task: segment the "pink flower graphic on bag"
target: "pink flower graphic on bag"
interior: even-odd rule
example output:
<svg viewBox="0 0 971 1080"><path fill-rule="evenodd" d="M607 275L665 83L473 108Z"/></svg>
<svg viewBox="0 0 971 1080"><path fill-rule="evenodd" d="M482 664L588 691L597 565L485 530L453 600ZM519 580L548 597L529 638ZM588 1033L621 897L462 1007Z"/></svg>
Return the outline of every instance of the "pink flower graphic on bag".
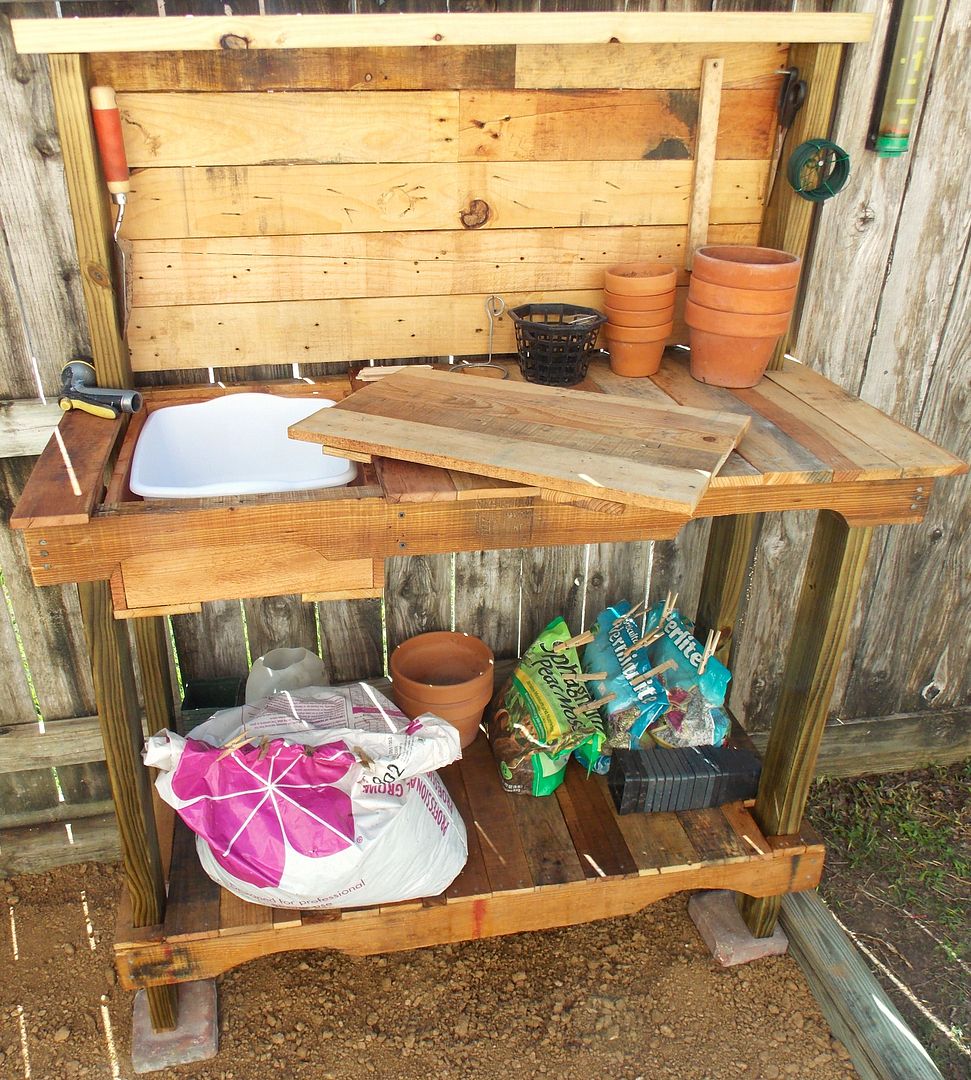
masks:
<svg viewBox="0 0 971 1080"><path fill-rule="evenodd" d="M189 738L172 779L172 792L188 804L177 810L185 823L208 843L218 864L241 880L258 887L279 887L283 872L287 846L309 858L325 858L353 845L354 821L350 796L334 786L358 760L342 741L314 748L288 744L278 738L265 747L247 746L221 758L223 749Z"/></svg>

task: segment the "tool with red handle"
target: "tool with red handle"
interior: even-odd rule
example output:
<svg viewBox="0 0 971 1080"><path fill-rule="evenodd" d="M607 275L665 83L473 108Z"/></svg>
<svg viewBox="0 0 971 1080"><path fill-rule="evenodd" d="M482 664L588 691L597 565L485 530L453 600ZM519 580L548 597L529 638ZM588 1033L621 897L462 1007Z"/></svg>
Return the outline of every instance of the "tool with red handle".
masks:
<svg viewBox="0 0 971 1080"><path fill-rule="evenodd" d="M130 180L120 115L114 89L108 86L93 86L90 90L93 124L108 190L112 200L118 207L113 233L117 256L119 314L121 319L123 335L126 329L131 306L131 281L129 271L130 244L119 237L130 190Z"/></svg>

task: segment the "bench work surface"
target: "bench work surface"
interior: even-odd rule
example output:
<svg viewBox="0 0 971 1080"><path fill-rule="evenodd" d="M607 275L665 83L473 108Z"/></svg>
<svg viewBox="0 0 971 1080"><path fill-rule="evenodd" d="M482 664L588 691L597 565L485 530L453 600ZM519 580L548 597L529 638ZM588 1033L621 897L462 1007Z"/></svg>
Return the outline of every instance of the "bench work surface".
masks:
<svg viewBox="0 0 971 1080"><path fill-rule="evenodd" d="M132 929L123 902L115 946L121 981L127 988L212 977L250 959L282 951L324 946L356 955L367 955L582 922L634 913L650 903L687 888L726 888L763 896L813 888L818 882L823 867L824 847L807 826L800 836L765 838L743 802L692 812L617 815L603 778L590 777L572 760L564 783L554 795L540 798L510 795L502 789L495 761L484 735L465 750L464 759L439 772L468 828L469 856L465 869L440 897L351 910L304 911L263 907L244 902L211 881L200 868L193 834L176 819L164 926Z"/></svg>

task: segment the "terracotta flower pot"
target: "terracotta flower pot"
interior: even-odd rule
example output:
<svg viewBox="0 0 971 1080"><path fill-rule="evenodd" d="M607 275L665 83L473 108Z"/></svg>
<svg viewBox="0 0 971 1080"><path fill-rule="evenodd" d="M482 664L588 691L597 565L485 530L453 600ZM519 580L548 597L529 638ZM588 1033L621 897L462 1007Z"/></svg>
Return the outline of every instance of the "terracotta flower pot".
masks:
<svg viewBox="0 0 971 1080"><path fill-rule="evenodd" d="M604 304L616 310L631 311L657 310L668 306L674 303L675 291L673 286L666 291L654 294L620 294L604 289Z"/></svg>
<svg viewBox="0 0 971 1080"><path fill-rule="evenodd" d="M604 334L609 342L617 341L624 342L649 342L666 340L673 330L673 320L660 325L644 327L620 327L607 323L604 327Z"/></svg>
<svg viewBox="0 0 971 1080"><path fill-rule="evenodd" d="M604 305L604 310L611 325L623 327L642 327L660 325L672 321L674 312L673 302L663 307L655 310L637 311L627 311Z"/></svg>
<svg viewBox="0 0 971 1080"><path fill-rule="evenodd" d="M619 264L605 270L604 280L607 291L623 295L653 295L666 292L674 288L676 283L677 273L675 266L644 262Z"/></svg>
<svg viewBox="0 0 971 1080"><path fill-rule="evenodd" d="M730 388L741 388L754 386L760 381L772 356L778 337L756 338L730 337L691 328L689 332L690 355L689 370L692 377L701 382L716 386Z"/></svg>
<svg viewBox="0 0 971 1080"><path fill-rule="evenodd" d="M617 375L636 378L645 377L655 374L659 369L666 342L662 340L651 342L626 342L613 340L608 342L611 370Z"/></svg>
<svg viewBox="0 0 971 1080"><path fill-rule="evenodd" d="M692 266L692 278L696 277L715 284L747 289L790 289L798 283L801 266L801 257L774 249L749 246L702 246L695 254Z"/></svg>
<svg viewBox="0 0 971 1080"><path fill-rule="evenodd" d="M462 633L442 631L422 634L401 643L392 653L390 659L393 697L399 708L411 719L428 711L446 720L458 729L462 748L469 746L476 737L483 712L493 693L494 673L494 657L490 648L479 639Z"/></svg>
<svg viewBox="0 0 971 1080"><path fill-rule="evenodd" d="M743 314L735 312L723 311L701 306L689 299L685 307L685 321L690 328L728 336L751 338L779 337L787 329L791 316L791 311L780 314Z"/></svg>
<svg viewBox="0 0 971 1080"><path fill-rule="evenodd" d="M688 299L698 304L709 308L733 312L755 314L779 314L792 311L795 303L797 289L744 289L715 284L700 278L693 277L689 286Z"/></svg>

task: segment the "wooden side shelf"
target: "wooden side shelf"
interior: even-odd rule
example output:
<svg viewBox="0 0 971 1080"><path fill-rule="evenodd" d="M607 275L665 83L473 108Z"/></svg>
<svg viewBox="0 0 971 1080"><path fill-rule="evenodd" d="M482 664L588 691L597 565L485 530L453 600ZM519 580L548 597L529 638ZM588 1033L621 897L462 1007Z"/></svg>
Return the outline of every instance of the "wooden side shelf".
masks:
<svg viewBox="0 0 971 1080"><path fill-rule="evenodd" d="M209 978L262 955L324 946L354 955L367 955L573 924L629 914L679 891L722 887L755 896L772 896L815 887L821 876L825 848L807 828L799 837L765 838L743 802L703 811L617 816L603 778L590 778L571 760L565 782L553 797L533 798L505 794L488 743L481 735L462 759L440 773L467 825L470 852L466 867L444 894L433 898L345 911L276 910L243 902L211 881L200 868L193 836L176 821L165 925L135 931L121 926L115 948L122 985L130 989L166 983Z"/></svg>

